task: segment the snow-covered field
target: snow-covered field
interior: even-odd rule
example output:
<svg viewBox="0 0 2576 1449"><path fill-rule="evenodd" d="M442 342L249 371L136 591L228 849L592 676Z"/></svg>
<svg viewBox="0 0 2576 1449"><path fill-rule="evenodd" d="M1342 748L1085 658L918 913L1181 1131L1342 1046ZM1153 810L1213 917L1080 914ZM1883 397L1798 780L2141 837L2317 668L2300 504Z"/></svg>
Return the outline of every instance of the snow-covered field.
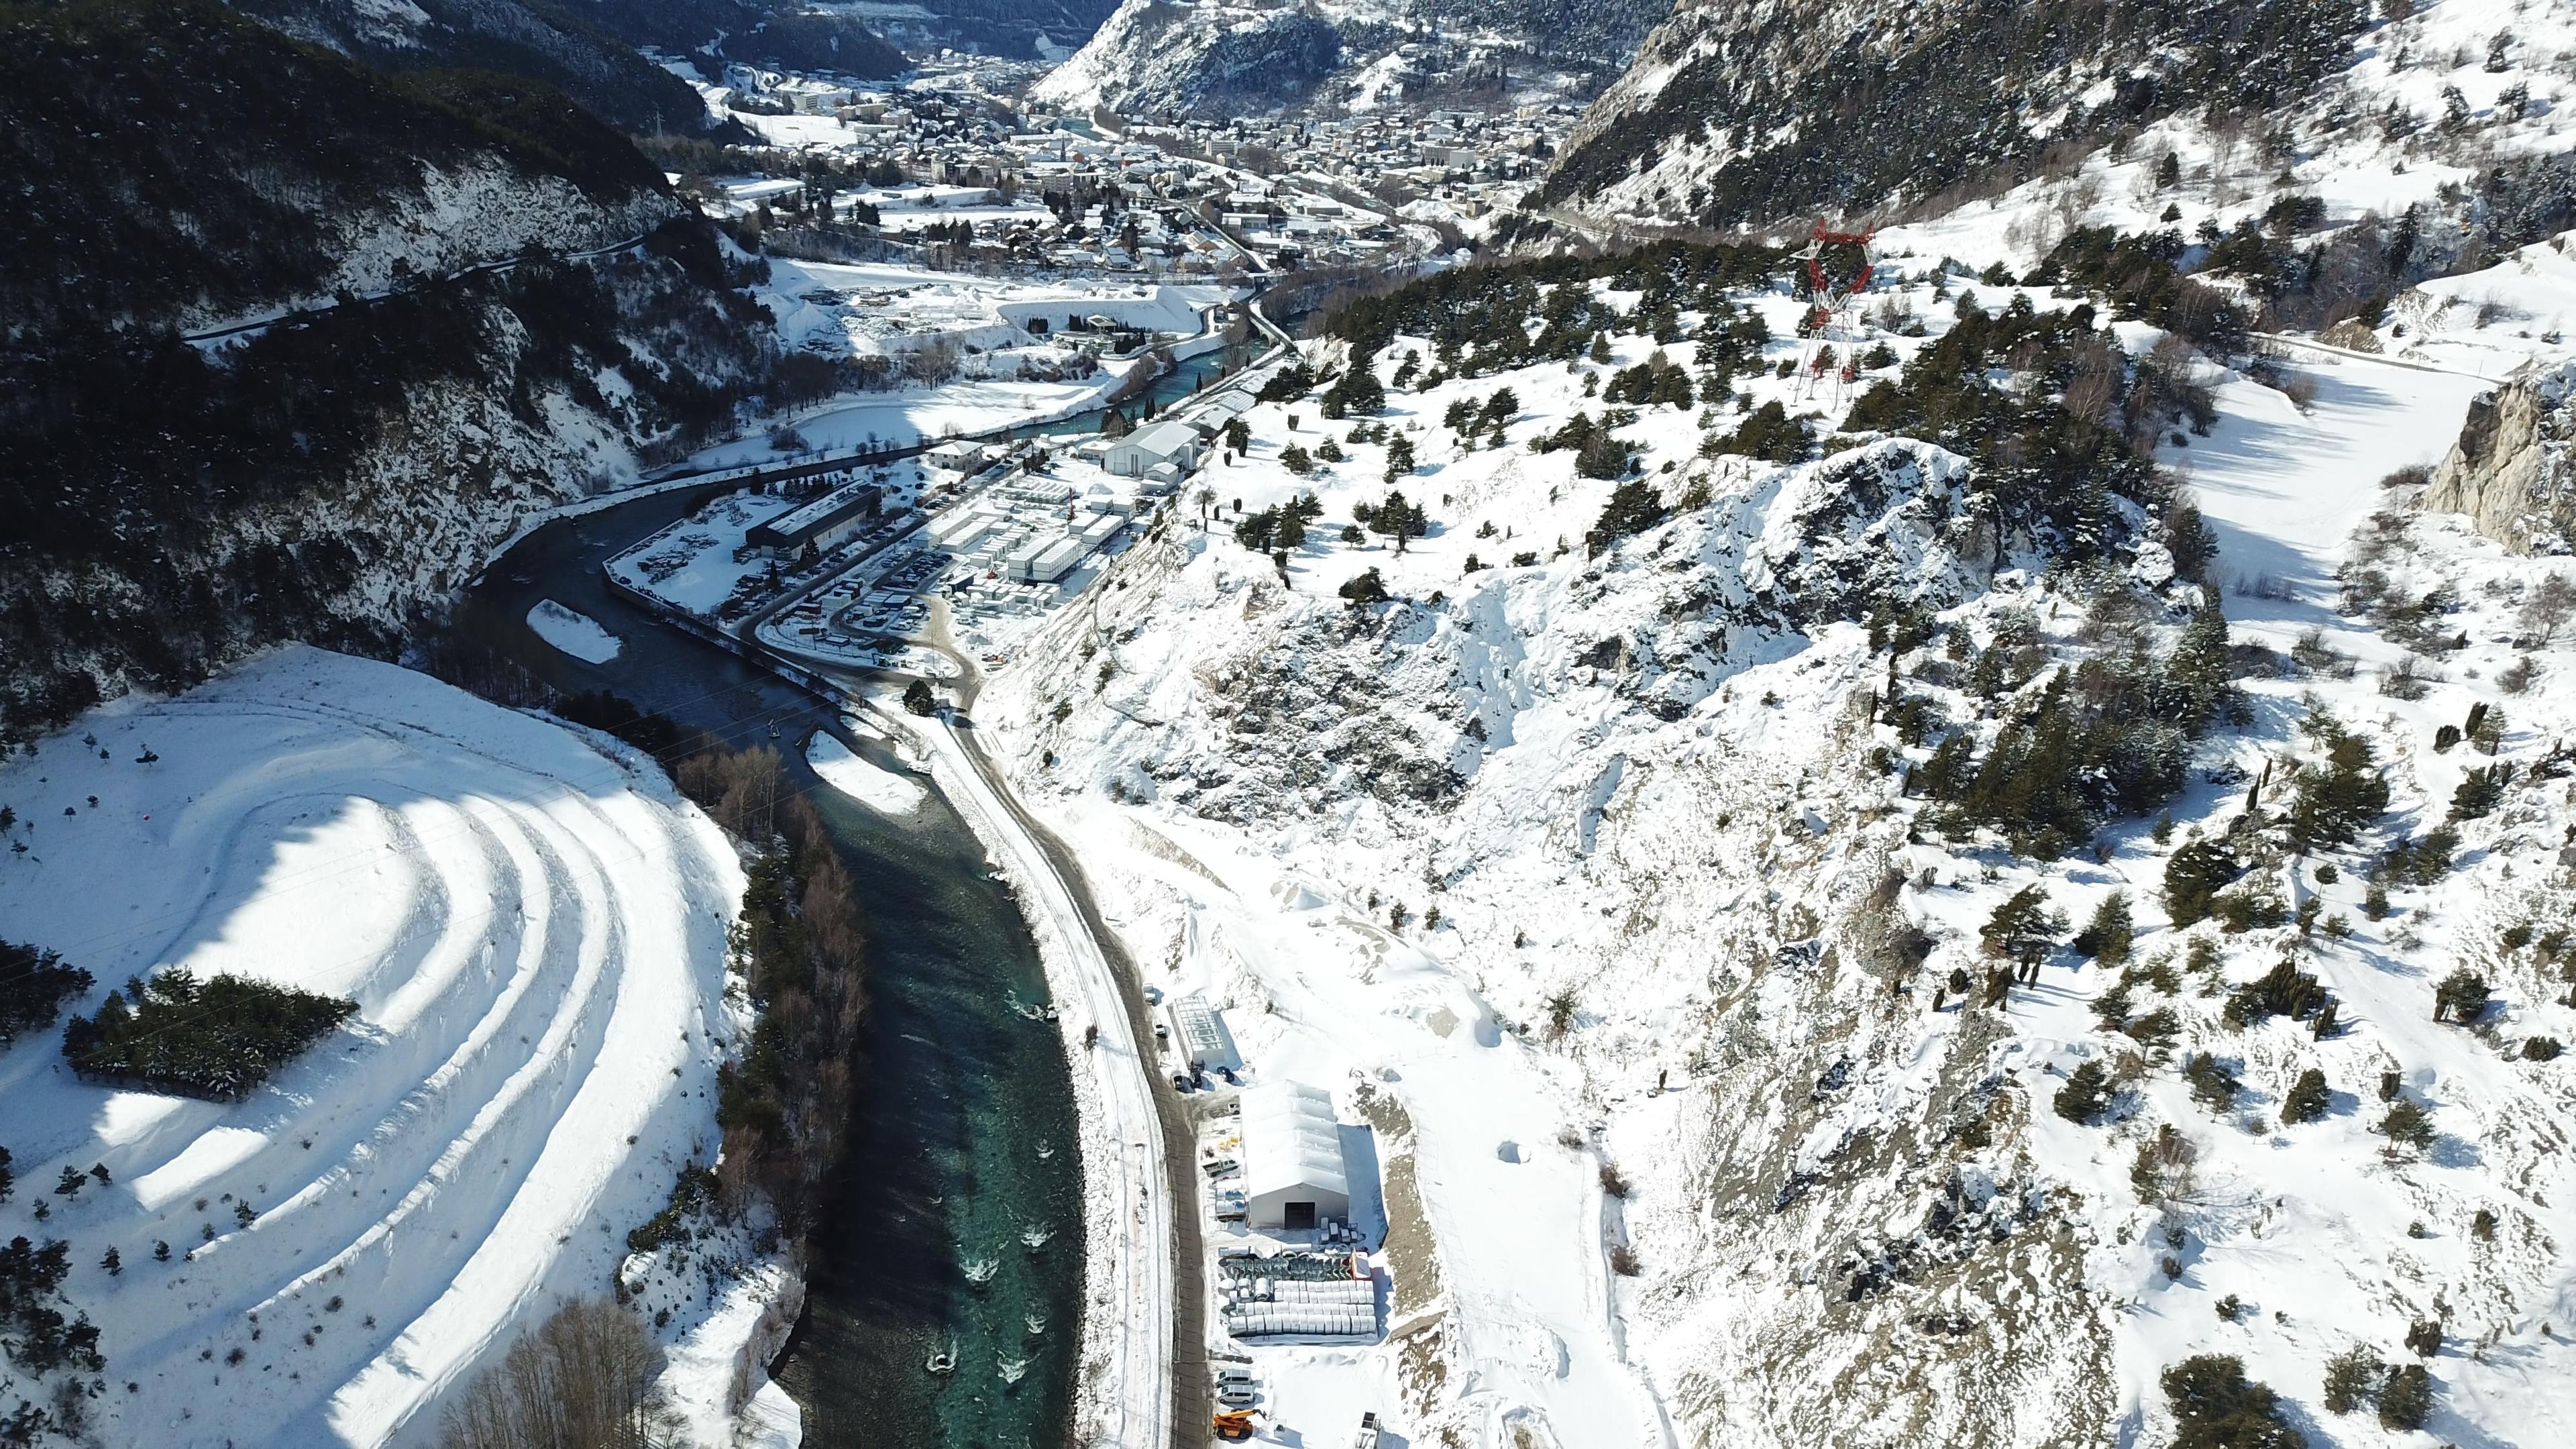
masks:
<svg viewBox="0 0 2576 1449"><path fill-rule="evenodd" d="M62 1066L56 1033L34 1033L0 1055L0 1128L22 1188L0 1211L0 1234L70 1243L69 1295L101 1326L107 1393L93 1401L105 1443L142 1447L426 1443L444 1397L561 1296L602 1293L626 1252L623 1234L663 1206L679 1166L713 1152L715 1068L744 1022L725 1000L725 935L744 883L733 848L648 760L606 739L498 708L394 666L288 646L184 696L105 705L0 769L0 798L22 812L25 853L0 856L0 915L7 937L55 949L97 979L80 1012L132 975L169 967L232 973L356 999L359 1014L241 1103L224 1104L81 1084ZM97 1163L113 1177L74 1197L36 1186ZM712 1307L702 1304L665 1331L682 1339ZM684 1397L723 1397L722 1384L680 1386Z"/></svg>
<svg viewBox="0 0 2576 1449"><path fill-rule="evenodd" d="M927 798L927 790L919 781L863 759L831 735L816 733L805 745L805 756L817 775L834 789L880 813L905 817L917 811Z"/></svg>
<svg viewBox="0 0 2576 1449"><path fill-rule="evenodd" d="M1211 284L1033 282L892 264L846 264L772 259L770 280L759 294L777 318L782 337L791 346L850 351L857 356L906 353L935 336L984 351L1039 345L1028 324L1042 320L1047 338L1060 337L1068 320L1105 316L1120 326L1181 337L1200 332L1205 309L1243 295L1242 289Z"/></svg>
<svg viewBox="0 0 2576 1449"><path fill-rule="evenodd" d="M605 663L615 658L622 650L622 641L594 620L551 599L546 599L531 607L525 618L531 629L552 646L573 657L595 664Z"/></svg>
<svg viewBox="0 0 2576 1449"><path fill-rule="evenodd" d="M1099 406L1123 379L1119 371L1107 370L1081 382L1043 382L995 379L842 396L786 420L812 449L828 452L870 444L901 446L931 439L978 434L1063 418ZM692 457L693 467L720 468L777 460L778 452L756 436L706 450Z"/></svg>
<svg viewBox="0 0 2576 1449"><path fill-rule="evenodd" d="M1657 407L1625 432L1668 506L1697 477L1712 500L1589 560L1580 542L1612 487L1524 444L1584 408L1587 365L1547 365L1392 395L1385 423L1413 440L1420 466L1399 485L1434 521L1407 551L1334 541L1354 504L1383 498L1385 449L1295 403L1255 409L1250 460L1194 478L1175 515L991 683L978 710L1026 799L1073 841L1114 925L1166 993L1206 989L1257 1073L1321 1084L1379 1128L1396 1299L1388 1342L1360 1348L1252 1348L1283 1442L1338 1442L1367 1408L1414 1444L2158 1444L2172 1433L2159 1372L2189 1353L2236 1354L2313 1445L2541 1444L2576 1436L2576 1186L2562 1148L2576 1080L2522 1043L2576 1033L2564 983L2509 926L2564 922L2571 804L2554 774L2461 824L2460 868L2367 919L2369 852L2437 825L2470 767L2542 768L2576 705L2576 649L2516 643L2520 600L2562 561L2513 560L2454 520L2411 518L2383 476L2440 458L2481 380L2431 366L2353 357L2318 361L2314 403L2213 371L2216 427L2160 452L2198 495L2220 543L2211 594L2279 668L2247 666L2248 717L2201 744L2163 840L2145 819L2114 822L2101 855L2043 864L1932 831L1869 751L1920 760L1860 708L1888 667L1857 625L1788 632L1761 611L1824 565L1875 569L1975 640L2028 615L2050 660L2085 658L2088 603L2029 558L1959 557L1911 523L1908 498L1955 487L1965 460L1902 440L1791 469L1695 455L1708 418ZM2174 931L2158 902L2174 845L2226 832L2256 774L2314 760L2310 697L2370 742L2391 783L2392 813L2355 847L2260 868L2331 926ZM2114 886L2136 905L2139 959L2214 962L2173 996L2177 1048L2151 1062L2096 1013L2118 976L2063 948L2002 1012L1928 1007L1952 966L1982 972L1978 930L2007 895L2035 883L2080 925ZM2335 605L2354 531L2406 598L2446 583L2461 646L2420 701L2380 694L2379 673L2406 651ZM2356 1346L2432 1371L2431 1439L2323 1406L2325 1360ZM2290 954L2340 1002L2342 1031L2320 1042L2287 1017L2231 1030L2223 996ZM1283 571L1224 536L1232 518L1311 490L1323 509ZM2107 1120L2079 1127L2049 1105L2084 1060L2113 1062L2128 1093ZM2432 1023L2432 984L2462 963L2484 971L2502 1000L2476 1030ZM2157 1201L2132 1184L2135 1152L2169 1125L2197 1152L2196 1181ZM1462 449L1439 419L1507 384L1522 404L1507 446ZM2245 1083L2232 1110L2200 1106L2176 1071L2183 1050L2217 1052ZM2383 1071L2440 1124L2422 1155L2381 1135ZM2511 719L2494 756L2432 739L2476 702ZM2284 1126L2280 1099L2309 1064L2330 1083L2325 1121ZM1906 661L1907 685L1971 721L1979 706L1944 686L1937 646ZM1860 455L1881 469L1882 496L1854 519L1831 470ZM1877 965L1899 924L1932 942L1915 985ZM1298 478L1277 460L1322 427L1349 457ZM1397 603L1354 617L1336 591L1369 568ZM2442 1347L2421 1360L2400 1340L2438 1319ZM1217 529L1199 532L1201 485L1219 497ZM2311 627L2329 655L2286 657ZM1652 347L1614 338L1615 368ZM1794 386L1756 372L1757 402ZM2495 682L2525 656L2537 682Z"/></svg>

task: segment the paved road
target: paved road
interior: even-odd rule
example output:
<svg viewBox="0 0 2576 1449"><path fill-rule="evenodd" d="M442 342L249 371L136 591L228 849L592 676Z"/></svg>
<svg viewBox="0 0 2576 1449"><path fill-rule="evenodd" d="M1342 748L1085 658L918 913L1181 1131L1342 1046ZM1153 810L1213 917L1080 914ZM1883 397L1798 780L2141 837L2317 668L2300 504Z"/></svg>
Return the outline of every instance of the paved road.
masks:
<svg viewBox="0 0 2576 1449"><path fill-rule="evenodd" d="M336 297L309 307L291 308L262 317L179 334L183 342L203 343L255 332L293 319L313 317L342 305ZM423 286L458 280L470 275L510 271L528 259L523 255L469 264L452 273L423 279ZM582 261L626 251L641 245L647 237L640 235L602 247L549 256L547 260ZM382 301L396 293L396 288L355 296L361 304Z"/></svg>

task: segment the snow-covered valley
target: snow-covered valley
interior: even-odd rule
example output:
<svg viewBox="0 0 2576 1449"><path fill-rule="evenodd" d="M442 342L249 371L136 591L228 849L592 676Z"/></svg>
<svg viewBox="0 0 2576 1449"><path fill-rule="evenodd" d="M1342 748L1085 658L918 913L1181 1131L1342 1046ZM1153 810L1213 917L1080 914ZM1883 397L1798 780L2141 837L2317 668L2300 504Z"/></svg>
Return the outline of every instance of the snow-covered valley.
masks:
<svg viewBox="0 0 2576 1449"><path fill-rule="evenodd" d="M21 14L20 279L0 504L0 1449L1168 1448L1220 1439L1332 1449L2508 1449L2576 1441L2576 305L2576 0L2240 0L2196 8L1861 0L1103 0L734 8L753 30L568 36L609 72L438 76L406 48L542 20L519 4L122 1ZM890 48L1024 29L1045 63Z"/></svg>

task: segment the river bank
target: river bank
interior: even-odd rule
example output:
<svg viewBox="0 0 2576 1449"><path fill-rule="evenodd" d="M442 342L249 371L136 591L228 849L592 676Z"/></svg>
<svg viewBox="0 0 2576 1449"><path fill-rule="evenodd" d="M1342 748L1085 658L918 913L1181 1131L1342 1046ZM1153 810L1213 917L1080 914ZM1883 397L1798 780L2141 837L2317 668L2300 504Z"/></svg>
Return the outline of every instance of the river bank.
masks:
<svg viewBox="0 0 2576 1449"><path fill-rule="evenodd" d="M467 602L468 628L563 693L608 689L722 743L778 746L791 788L812 798L860 891L873 939L866 1078L843 1167L825 1194L824 1221L815 1234L804 1314L771 1371L797 1403L806 1446L1061 1444L1070 1421L1083 1220L1070 1083L1055 1033L1018 1017L1012 1004L1047 999L1046 971L1006 889L989 877L982 844L937 795L902 819L879 814L829 788L806 764L799 744L819 731L859 754L892 765L884 744L850 732L824 701L712 645L670 628L607 588L598 564L620 547L686 511L696 490L678 490L542 526L487 572ZM614 658L593 664L555 651L525 627L526 611L544 597L591 618L622 644ZM946 1376L925 1369L935 1349L959 1364Z"/></svg>
<svg viewBox="0 0 2576 1449"><path fill-rule="evenodd" d="M973 727L953 713L922 717L889 715L928 760L933 778L984 846L1032 929L1061 1020L1081 1133L1086 1234L1081 1358L1075 1394L1074 1437L1080 1443L1160 1447L1172 1441L1172 1392L1174 1199L1148 1061L1116 975L1066 879L960 730Z"/></svg>

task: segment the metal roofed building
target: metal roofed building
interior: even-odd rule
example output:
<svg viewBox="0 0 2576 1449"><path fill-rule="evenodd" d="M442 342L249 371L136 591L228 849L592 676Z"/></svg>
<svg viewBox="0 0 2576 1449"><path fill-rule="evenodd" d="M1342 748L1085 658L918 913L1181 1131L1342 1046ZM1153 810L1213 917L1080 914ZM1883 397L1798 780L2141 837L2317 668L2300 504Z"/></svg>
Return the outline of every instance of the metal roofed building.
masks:
<svg viewBox="0 0 2576 1449"><path fill-rule="evenodd" d="M883 490L873 483L853 483L746 531L745 546L759 556L772 557L799 552L809 544L819 552L829 550L858 533L878 515Z"/></svg>
<svg viewBox="0 0 2576 1449"><path fill-rule="evenodd" d="M1303 1084L1280 1082L1257 1085L1242 1092L1240 1129L1248 1224L1254 1230L1311 1231L1327 1220L1348 1220L1350 1209L1348 1175L1337 1122L1328 1092Z"/></svg>
<svg viewBox="0 0 2576 1449"><path fill-rule="evenodd" d="M1171 465L1184 472L1196 466L1203 444L1196 431L1186 423L1166 418L1114 441L1107 451L1105 469L1115 476L1140 477L1160 466Z"/></svg>
<svg viewBox="0 0 2576 1449"><path fill-rule="evenodd" d="M1177 1053L1193 1069L1209 1071L1230 1070L1241 1066L1241 1061L1217 1015L1201 992L1192 992L1171 1000L1167 1007L1173 1028Z"/></svg>

